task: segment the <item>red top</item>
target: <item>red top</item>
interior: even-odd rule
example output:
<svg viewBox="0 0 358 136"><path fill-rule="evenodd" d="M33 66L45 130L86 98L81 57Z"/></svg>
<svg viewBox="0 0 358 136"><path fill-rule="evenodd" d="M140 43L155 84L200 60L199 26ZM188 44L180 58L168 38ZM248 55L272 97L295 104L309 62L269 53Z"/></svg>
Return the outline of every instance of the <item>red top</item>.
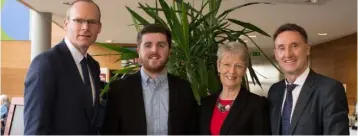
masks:
<svg viewBox="0 0 358 136"><path fill-rule="evenodd" d="M210 130L211 134L214 135L219 135L220 133L221 127L227 115L228 115L229 111L221 112L218 108L217 104L216 104L214 109L211 121ZM232 104L233 100L221 100L219 97L219 102L224 106Z"/></svg>

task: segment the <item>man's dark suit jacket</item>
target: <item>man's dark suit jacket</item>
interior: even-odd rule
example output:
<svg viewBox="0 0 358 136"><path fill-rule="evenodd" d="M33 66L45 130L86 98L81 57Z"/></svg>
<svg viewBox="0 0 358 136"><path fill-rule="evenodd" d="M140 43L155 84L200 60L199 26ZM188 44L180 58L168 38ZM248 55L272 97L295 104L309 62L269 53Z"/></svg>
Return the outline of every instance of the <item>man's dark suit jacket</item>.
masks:
<svg viewBox="0 0 358 136"><path fill-rule="evenodd" d="M136 73L128 76L123 79L117 80L111 83L110 87L105 120L103 126L103 134L120 135L147 135L147 127L145 110L140 72L136 72ZM168 135L197 134L198 128L198 106L191 89L190 84L186 81L168 73L169 98L168 129Z"/></svg>
<svg viewBox="0 0 358 136"><path fill-rule="evenodd" d="M345 92L343 85L339 82L335 80L316 73L312 70L310 70L309 74L305 81L294 109L291 121L291 125L289 129L289 135L349 135L348 107L347 100ZM271 105L270 110L272 134L276 135L280 135L280 125L282 105L284 96L285 87L286 85L284 80L279 82L272 85L269 91L268 96Z"/></svg>
<svg viewBox="0 0 358 136"><path fill-rule="evenodd" d="M257 95L250 92L244 88L241 88L240 92L234 101L232 106L226 118L223 123L220 131L220 135L271 135L270 129L269 112L268 102L266 98ZM219 96L220 92L219 92L206 97L202 100L202 104L200 108L200 133L204 135L211 135L210 128L211 121L214 109L216 108L217 100Z"/></svg>
<svg viewBox="0 0 358 136"><path fill-rule="evenodd" d="M87 91L74 60L65 42L63 40L62 42L45 52L37 56L32 62L26 77L25 83L24 102L25 100L24 115L24 135L53 134L59 135L66 134L77 134L81 135L88 134L97 134L96 130L94 126L96 122L96 117L99 100L100 81L99 77L100 71L99 64L92 57L88 55L88 65L92 73L92 78L96 88L95 104L93 104L92 92Z"/></svg>

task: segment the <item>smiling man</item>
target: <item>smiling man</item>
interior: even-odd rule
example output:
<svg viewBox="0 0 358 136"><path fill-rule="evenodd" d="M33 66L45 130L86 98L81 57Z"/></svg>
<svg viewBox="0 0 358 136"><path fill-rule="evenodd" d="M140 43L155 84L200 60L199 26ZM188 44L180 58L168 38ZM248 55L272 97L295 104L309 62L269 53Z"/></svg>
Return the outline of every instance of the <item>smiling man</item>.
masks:
<svg viewBox="0 0 358 136"><path fill-rule="evenodd" d="M273 135L349 135L348 118L348 107L347 100L343 85L338 81L314 72L309 67L308 61L310 53L310 47L308 44L308 37L305 30L301 27L295 24L284 24L274 33L274 51L275 57L286 79L272 85L268 94L268 98L271 104L270 107L271 127Z"/></svg>
<svg viewBox="0 0 358 136"><path fill-rule="evenodd" d="M199 131L198 126L198 106L191 89L189 82L168 73L165 67L169 58L171 46L171 32L162 26L157 24L151 24L146 26L138 33L137 40L137 51L139 55L139 60L142 65L140 71L122 79L113 82L110 86L106 115L103 128L103 133L113 135L174 135L195 134Z"/></svg>
<svg viewBox="0 0 358 136"><path fill-rule="evenodd" d="M87 52L88 48L96 41L97 37L101 30L100 15L100 10L97 4L90 0L76 0L70 6L67 11L67 16L64 23L64 28L66 32L66 37L59 44L45 52L35 57L31 64L25 80L25 87L24 98L25 102L24 113L24 135L92 135L97 134L96 124L99 100L100 81L99 77L100 71L99 64Z"/></svg>

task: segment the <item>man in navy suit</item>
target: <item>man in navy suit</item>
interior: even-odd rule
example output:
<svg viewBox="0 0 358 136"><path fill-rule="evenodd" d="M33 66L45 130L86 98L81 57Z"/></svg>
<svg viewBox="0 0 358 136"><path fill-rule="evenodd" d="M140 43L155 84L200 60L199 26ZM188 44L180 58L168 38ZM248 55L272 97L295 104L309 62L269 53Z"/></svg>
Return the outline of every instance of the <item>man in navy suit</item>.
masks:
<svg viewBox="0 0 358 136"><path fill-rule="evenodd" d="M347 100L344 88L341 82L314 72L314 71L309 68L308 58L310 54L310 47L308 44L308 37L306 31L301 27L295 24L284 24L278 28L274 35L274 51L275 57L283 72L286 79L272 85L268 94L268 98L270 102L271 124L271 130L273 135L349 135L348 118L348 107Z"/></svg>
<svg viewBox="0 0 358 136"><path fill-rule="evenodd" d="M97 112L99 101L100 80L99 78L100 70L98 62L93 59L87 52L88 48L96 41L97 37L101 30L101 24L100 19L101 15L100 10L97 4L90 0L77 0L71 4L67 12L67 16L64 23L64 28L66 32L66 36L64 40L51 49L37 56L32 62L25 80L25 93L24 98L25 102L24 115L24 135L36 135L43 134L50 135L57 134L55 135L71 134L76 135L97 134L96 126Z"/></svg>

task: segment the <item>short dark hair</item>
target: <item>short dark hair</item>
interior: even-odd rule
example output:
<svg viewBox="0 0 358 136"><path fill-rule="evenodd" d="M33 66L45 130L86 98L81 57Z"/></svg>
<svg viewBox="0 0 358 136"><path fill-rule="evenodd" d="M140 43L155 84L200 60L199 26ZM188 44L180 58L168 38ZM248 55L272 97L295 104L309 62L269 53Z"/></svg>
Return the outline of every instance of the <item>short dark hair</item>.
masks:
<svg viewBox="0 0 358 136"><path fill-rule="evenodd" d="M308 36L305 30L300 26L296 24L288 23L285 24L280 26L276 31L273 36L273 37L275 41L277 37L280 33L287 31L293 31L297 32L301 35L304 40L304 41L307 45L308 41Z"/></svg>
<svg viewBox="0 0 358 136"><path fill-rule="evenodd" d="M169 48L171 48L171 43L172 45L171 38L171 33L165 26L158 24L150 24L148 25L147 25L138 33L137 38L137 46L139 47L142 41L142 37L144 34L151 33L160 33L165 35L167 39L168 45L169 43Z"/></svg>
<svg viewBox="0 0 358 136"><path fill-rule="evenodd" d="M92 0L77 0L73 1L73 2L68 5L70 5L67 10L66 13L66 18L69 19L70 17L70 10L72 9L73 5L79 2L84 2L91 3L95 5L99 13L99 20L97 21L101 21L101 11L98 5Z"/></svg>

